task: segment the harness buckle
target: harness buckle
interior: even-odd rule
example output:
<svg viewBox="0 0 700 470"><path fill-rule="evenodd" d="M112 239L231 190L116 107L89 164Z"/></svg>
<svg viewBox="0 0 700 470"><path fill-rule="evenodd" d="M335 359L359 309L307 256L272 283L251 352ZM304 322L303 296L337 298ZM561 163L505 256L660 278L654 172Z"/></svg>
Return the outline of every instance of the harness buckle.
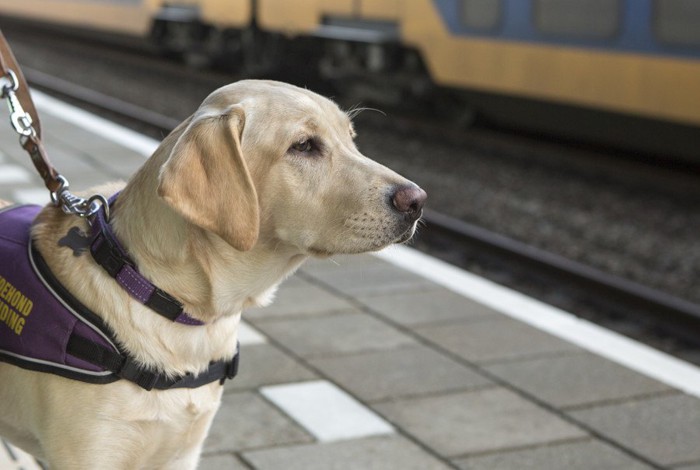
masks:
<svg viewBox="0 0 700 470"><path fill-rule="evenodd" d="M133 382L145 390L150 391L153 389L158 381L159 376L147 370L145 370L135 361L129 357L127 357L123 365L117 374L122 378Z"/></svg>
<svg viewBox="0 0 700 470"><path fill-rule="evenodd" d="M221 378L220 383L222 386L228 378L230 380L235 378L238 373L239 366L240 348L240 343L237 348L237 351L232 360L226 363L225 372L224 370L225 376Z"/></svg>

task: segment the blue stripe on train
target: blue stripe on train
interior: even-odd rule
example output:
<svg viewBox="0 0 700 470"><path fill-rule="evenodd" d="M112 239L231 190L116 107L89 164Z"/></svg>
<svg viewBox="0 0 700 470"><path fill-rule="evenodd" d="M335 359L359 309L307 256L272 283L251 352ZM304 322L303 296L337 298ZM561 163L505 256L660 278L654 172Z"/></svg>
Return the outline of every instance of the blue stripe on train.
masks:
<svg viewBox="0 0 700 470"><path fill-rule="evenodd" d="M700 48L673 46L659 42L655 36L653 15L654 7L654 0L622 0L623 13L620 17L620 24L618 33L608 38L591 38L556 36L537 31L534 19L534 2L527 0L502 0L502 18L495 28L485 31L468 27L463 23L461 14L462 0L433 0L436 7L444 23L453 35L478 37L496 40L502 40L597 49L620 52L675 56L690 58L700 58Z"/></svg>

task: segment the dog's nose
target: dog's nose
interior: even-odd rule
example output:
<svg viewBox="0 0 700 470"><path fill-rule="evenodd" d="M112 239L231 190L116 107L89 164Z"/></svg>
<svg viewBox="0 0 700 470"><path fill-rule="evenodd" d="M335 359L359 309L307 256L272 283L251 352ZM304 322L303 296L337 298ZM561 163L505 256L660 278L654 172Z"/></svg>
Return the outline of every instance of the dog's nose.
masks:
<svg viewBox="0 0 700 470"><path fill-rule="evenodd" d="M424 203L427 198L427 193L419 187L415 185L405 185L397 188L392 197L393 206L400 212L414 219L418 219L421 215Z"/></svg>

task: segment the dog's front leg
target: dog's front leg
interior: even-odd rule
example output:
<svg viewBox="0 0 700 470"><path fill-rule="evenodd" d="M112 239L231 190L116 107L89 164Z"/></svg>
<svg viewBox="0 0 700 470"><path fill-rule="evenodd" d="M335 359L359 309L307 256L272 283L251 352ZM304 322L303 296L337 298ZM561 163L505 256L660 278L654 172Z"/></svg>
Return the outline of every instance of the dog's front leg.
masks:
<svg viewBox="0 0 700 470"><path fill-rule="evenodd" d="M206 436L213 420L215 412L201 416L193 421L187 432L181 434L178 439L171 440L160 455L161 459L157 458L152 462L152 468L156 468L162 470L193 470L197 468ZM166 456L172 456L170 459Z"/></svg>

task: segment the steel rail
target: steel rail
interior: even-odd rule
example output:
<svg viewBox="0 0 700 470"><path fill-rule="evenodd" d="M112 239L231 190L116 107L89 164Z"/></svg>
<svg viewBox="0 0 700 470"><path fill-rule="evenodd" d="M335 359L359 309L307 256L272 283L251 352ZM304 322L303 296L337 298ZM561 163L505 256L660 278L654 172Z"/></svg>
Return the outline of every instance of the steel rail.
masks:
<svg viewBox="0 0 700 470"><path fill-rule="evenodd" d="M647 314L663 320L664 328L697 343L700 331L700 305L616 275L611 274L545 250L434 211L426 210L424 217L427 227L426 233L429 239L431 231L437 232L484 252L506 258L529 268L538 270L558 279L563 279L585 289L587 293L601 297L607 301L620 302L630 308L644 310Z"/></svg>

